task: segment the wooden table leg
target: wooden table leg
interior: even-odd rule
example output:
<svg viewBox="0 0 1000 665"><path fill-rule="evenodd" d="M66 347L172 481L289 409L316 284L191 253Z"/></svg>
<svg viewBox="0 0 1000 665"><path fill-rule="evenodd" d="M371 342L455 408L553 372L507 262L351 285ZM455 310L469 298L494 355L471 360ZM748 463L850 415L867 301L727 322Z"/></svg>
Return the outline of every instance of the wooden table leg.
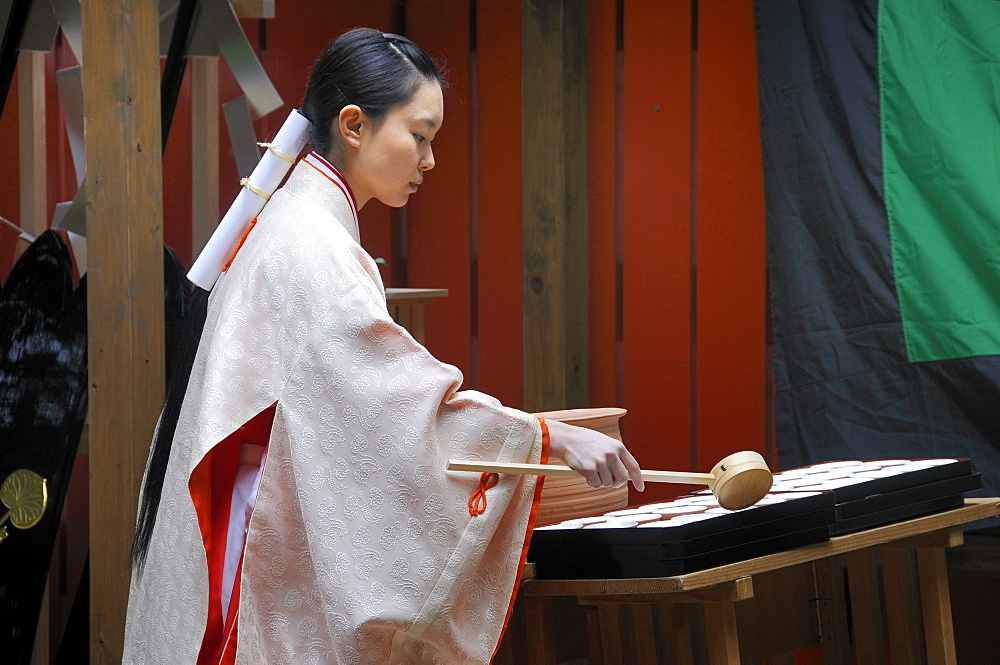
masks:
<svg viewBox="0 0 1000 665"><path fill-rule="evenodd" d="M525 635L526 639L529 665L557 665L553 636L552 598L545 596L536 596L522 595L524 611Z"/></svg>
<svg viewBox="0 0 1000 665"><path fill-rule="evenodd" d="M945 552L940 548L917 549L917 561L924 630L929 665L957 665Z"/></svg>
<svg viewBox="0 0 1000 665"><path fill-rule="evenodd" d="M884 586L886 590L885 601L891 662L896 663L905 663L909 665L922 665L926 662L923 644L922 623L914 550L906 548L881 549Z"/></svg>
<svg viewBox="0 0 1000 665"><path fill-rule="evenodd" d="M857 665L886 665L880 596L875 558L875 553L871 550L858 550L846 553L853 635Z"/></svg>
<svg viewBox="0 0 1000 665"><path fill-rule="evenodd" d="M740 665L740 660L735 609L734 602L705 602L704 608L706 637L709 665Z"/></svg>
<svg viewBox="0 0 1000 665"><path fill-rule="evenodd" d="M604 665L599 611L596 606L586 607L586 618L588 641L588 648L590 665Z"/></svg>
<svg viewBox="0 0 1000 665"><path fill-rule="evenodd" d="M422 304L412 306L410 325L408 328L411 334L419 343L423 344L425 339L425 306Z"/></svg>
<svg viewBox="0 0 1000 665"><path fill-rule="evenodd" d="M631 614L631 625L630 636L633 641L636 652L636 665L658 665L656 642L656 635L652 607L649 603L638 603L630 606Z"/></svg>
<svg viewBox="0 0 1000 665"><path fill-rule="evenodd" d="M816 594L816 609L821 631L820 640L824 665L852 665L853 661L848 626L843 571L839 557L828 557L813 562L812 570Z"/></svg>
<svg viewBox="0 0 1000 665"><path fill-rule="evenodd" d="M694 658L691 641L691 624L688 604L665 603L655 606L654 611L659 629L659 634L663 636L663 648L665 652L660 652L661 662L673 665L694 665Z"/></svg>
<svg viewBox="0 0 1000 665"><path fill-rule="evenodd" d="M399 305L394 308L394 312L392 314L395 321L401 326L409 330L411 326L411 307L408 305Z"/></svg>
<svg viewBox="0 0 1000 665"><path fill-rule="evenodd" d="M622 635L622 606L615 604L601 604L598 608L603 655L605 665L624 665Z"/></svg>

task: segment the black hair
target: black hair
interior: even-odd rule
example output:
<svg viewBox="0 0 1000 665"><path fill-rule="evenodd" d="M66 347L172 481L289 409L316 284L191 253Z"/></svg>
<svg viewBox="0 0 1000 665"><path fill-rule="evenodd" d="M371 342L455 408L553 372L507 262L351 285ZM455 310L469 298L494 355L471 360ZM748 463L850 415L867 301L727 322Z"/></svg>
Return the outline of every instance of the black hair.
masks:
<svg viewBox="0 0 1000 665"><path fill-rule="evenodd" d="M313 67L301 111L311 122L310 143L313 150L326 157L338 145L333 142L332 127L344 107L351 104L360 107L377 125L391 108L408 102L422 82L430 80L446 88L446 81L439 67L421 48L405 37L368 28L356 28L343 34L328 45Z"/></svg>
<svg viewBox="0 0 1000 665"><path fill-rule="evenodd" d="M140 499L136 529L130 554L130 563L133 569L139 572L145 562L158 510L172 443L206 318L209 292L196 286L187 298L184 310L184 328L173 357L174 363L169 370L164 404L153 437Z"/></svg>
<svg viewBox="0 0 1000 665"><path fill-rule="evenodd" d="M356 28L345 33L328 45L314 66L301 111L311 123L310 140L313 150L328 157L332 146L331 130L333 121L347 104L358 105L377 125L392 107L407 103L423 81L436 82L443 87L447 85L441 70L421 48L404 37L367 28ZM133 570L140 572L147 556L159 504L172 442L206 318L208 292L196 287L190 295L186 307L184 331L169 380L163 409L155 431L147 465L130 559Z"/></svg>

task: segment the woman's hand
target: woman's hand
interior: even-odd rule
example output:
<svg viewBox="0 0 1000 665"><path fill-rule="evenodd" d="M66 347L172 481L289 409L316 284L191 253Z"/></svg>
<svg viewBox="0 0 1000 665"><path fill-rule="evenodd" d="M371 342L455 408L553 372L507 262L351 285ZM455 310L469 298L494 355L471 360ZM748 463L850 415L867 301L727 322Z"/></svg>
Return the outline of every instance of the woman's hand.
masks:
<svg viewBox="0 0 1000 665"><path fill-rule="evenodd" d="M642 492L644 488L640 466L631 454L621 442L591 429L571 425L558 421L546 419L550 440L550 457L557 457L582 475L592 487L619 487L630 480L635 488Z"/></svg>

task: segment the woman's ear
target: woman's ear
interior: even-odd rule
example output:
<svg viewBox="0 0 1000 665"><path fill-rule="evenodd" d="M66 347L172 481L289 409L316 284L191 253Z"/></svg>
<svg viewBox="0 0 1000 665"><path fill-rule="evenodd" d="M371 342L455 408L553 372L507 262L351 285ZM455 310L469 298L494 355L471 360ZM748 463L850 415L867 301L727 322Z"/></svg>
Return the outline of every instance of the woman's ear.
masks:
<svg viewBox="0 0 1000 665"><path fill-rule="evenodd" d="M357 105L347 105L340 112L337 122L337 133L343 142L355 148L359 147L364 126L367 119L363 111Z"/></svg>

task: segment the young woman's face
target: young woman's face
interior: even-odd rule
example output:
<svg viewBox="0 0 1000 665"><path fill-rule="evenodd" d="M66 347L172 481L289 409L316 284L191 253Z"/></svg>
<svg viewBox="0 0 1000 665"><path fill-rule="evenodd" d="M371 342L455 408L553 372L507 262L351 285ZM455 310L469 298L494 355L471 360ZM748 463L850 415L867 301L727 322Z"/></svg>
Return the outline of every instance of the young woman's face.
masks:
<svg viewBox="0 0 1000 665"><path fill-rule="evenodd" d="M424 81L419 86L409 103L391 108L377 129L369 121L362 124L358 149L349 170L348 180L356 197L359 208L370 199L374 198L392 207L400 207L406 204L410 195L416 192L426 172L435 166L431 143L443 121L443 97L440 85L435 82Z"/></svg>

